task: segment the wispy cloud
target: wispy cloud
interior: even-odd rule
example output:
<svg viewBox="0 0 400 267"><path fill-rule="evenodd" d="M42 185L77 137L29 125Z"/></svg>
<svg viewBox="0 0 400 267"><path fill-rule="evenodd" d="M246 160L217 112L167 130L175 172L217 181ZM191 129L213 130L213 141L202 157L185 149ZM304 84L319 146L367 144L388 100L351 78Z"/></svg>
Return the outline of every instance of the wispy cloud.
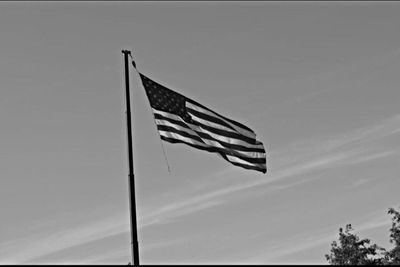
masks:
<svg viewBox="0 0 400 267"><path fill-rule="evenodd" d="M374 125L354 130L345 134L325 138L315 142L315 144L311 141L305 141L308 153L303 154L304 142L301 146L299 142L290 149L285 151L288 153L295 151L296 157L286 158L286 162L281 160L277 169L274 165L270 166L270 172L265 176L251 176L251 174L243 174L241 179L236 179L232 184L226 177L226 183L219 188L212 191L200 192L191 197L187 197L168 204L145 214L139 223L144 227L157 223L166 222L172 218L185 215L215 206L224 202L224 197L237 192L253 188L272 184L279 181L280 182L288 178L301 176L300 175L339 166L358 164L365 162L395 155L396 151L392 150L386 151L375 151L374 146L370 143L398 133L399 133L400 125L400 115L396 115ZM310 177L299 181L290 182L285 185L274 187L276 189L285 188L307 182L314 178ZM219 176L232 176L223 171ZM227 169L234 174L234 168ZM276 154L283 154L279 150Z"/></svg>
<svg viewBox="0 0 400 267"><path fill-rule="evenodd" d="M224 187L224 188L202 194L173 203L158 209L147 215L145 215L140 223L143 226L147 226L156 223L160 223L177 216L182 216L220 204L222 201L221 197L240 191L271 184L277 181L322 169L332 168L340 164L346 164L348 160L353 159L364 152L361 150L355 150L337 153L302 162L288 168L271 172L268 179L264 177ZM301 183L307 182L309 179L302 179ZM300 183L296 181L290 185L296 185Z"/></svg>
<svg viewBox="0 0 400 267"><path fill-rule="evenodd" d="M303 251L309 250L311 251L320 246L326 246L328 250L326 252L328 253L330 243L338 238L338 229L330 227L323 230L320 230L313 233L299 234L283 240L270 246L266 249L257 252L245 260L249 262L261 262L278 263L283 258L287 258L291 255ZM370 213L364 223L358 224L352 224L355 229L354 233L360 236L360 238L366 238L359 233L361 232L365 233L373 229L390 225L390 218L381 214ZM348 222L342 222L343 228ZM323 255L321 255L321 264L323 261Z"/></svg>
<svg viewBox="0 0 400 267"><path fill-rule="evenodd" d="M372 153L358 157L347 162L347 164L358 164L366 162L380 159L395 155L396 154L400 153L399 152L394 150L388 150L390 151L386 151L380 152Z"/></svg>
<svg viewBox="0 0 400 267"><path fill-rule="evenodd" d="M349 149L386 138L400 133L400 114L398 114L373 124L350 131L329 136L312 136L308 139L299 140L290 144L286 147L274 152L276 157L283 159L278 163L282 165L289 164L296 160L310 156L315 156L322 153L326 153L338 150Z"/></svg>
<svg viewBox="0 0 400 267"><path fill-rule="evenodd" d="M366 127L341 135L326 138L316 142L307 141L293 145L286 152L295 152L296 157L288 158L278 164L279 168L270 165L270 171L266 176L243 173L240 178L230 179L223 177L229 177L237 171L234 167L225 169L214 175L219 185L212 191L209 187L195 186L193 196L178 199L160 207L146 212L143 217L139 218L139 227L144 227L156 224L165 223L183 216L223 204L231 194L267 185L266 190L279 190L304 183L317 178L309 176L300 180L287 179L294 177L298 177L302 174L310 173L335 167L345 165L359 164L396 155L398 151L392 150L383 151L375 149L371 142L400 133L400 114L370 127ZM129 232L129 222L123 213L104 218L90 223L65 226L45 233L41 232L21 239L8 241L0 243L0 262L6 264L24 263L47 255L90 242L117 235L122 233ZM311 248L330 240L336 236L330 232L325 234L318 235L314 238L290 248L285 247L285 253L268 254L271 260L284 255ZM387 218L380 220L371 220L356 229L364 230L386 224ZM124 252L110 251L109 255L102 258L122 257ZM88 262L102 260L95 255L87 255ZM308 152L302 155L304 144L307 144ZM284 153L285 149L272 154L278 155ZM275 251L282 251L277 247Z"/></svg>
<svg viewBox="0 0 400 267"><path fill-rule="evenodd" d="M154 224L159 224L171 222L173 218L202 210L218 205L221 202L214 200L204 201L211 197L207 196L201 196L198 198L193 198L186 201L177 202L163 207L159 209L148 215L139 221L139 227L143 227L148 226ZM168 216L164 215L168 214Z"/></svg>
<svg viewBox="0 0 400 267"><path fill-rule="evenodd" d="M80 225L71 225L67 227L63 226L61 229L50 232L42 232L34 234L24 238L3 243L0 244L0 262L6 264L19 264L53 253L87 243L93 241L112 236L129 231L129 221L121 215L115 215L93 222Z"/></svg>

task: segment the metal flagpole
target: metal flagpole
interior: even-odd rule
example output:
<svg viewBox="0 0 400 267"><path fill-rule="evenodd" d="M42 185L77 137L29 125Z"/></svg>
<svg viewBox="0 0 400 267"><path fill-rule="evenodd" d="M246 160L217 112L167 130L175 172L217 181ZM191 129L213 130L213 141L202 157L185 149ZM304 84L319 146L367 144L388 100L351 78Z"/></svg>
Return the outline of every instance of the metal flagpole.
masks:
<svg viewBox="0 0 400 267"><path fill-rule="evenodd" d="M124 53L125 71L126 97L126 109L128 144L128 149L129 171L129 189L130 187L129 196L130 200L131 230L131 234L132 256L134 265L139 265L139 251L137 233L136 209L135 198L135 186L134 182L133 159L132 136L131 118L130 103L129 80L129 71L128 56L132 53L127 50L122 50L123 55Z"/></svg>

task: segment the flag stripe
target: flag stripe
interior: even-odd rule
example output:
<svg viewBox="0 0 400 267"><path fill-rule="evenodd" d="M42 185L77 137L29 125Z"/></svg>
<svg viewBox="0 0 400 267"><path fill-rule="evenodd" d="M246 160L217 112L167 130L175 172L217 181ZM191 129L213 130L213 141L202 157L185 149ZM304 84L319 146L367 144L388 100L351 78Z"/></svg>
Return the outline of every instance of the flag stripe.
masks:
<svg viewBox="0 0 400 267"><path fill-rule="evenodd" d="M210 152L217 153L223 157L226 160L232 164L246 169L250 169L266 173L266 164L260 164L248 165L230 161L225 154L219 152L214 150L207 147L204 147L191 142L187 142L181 139L177 139L161 135L161 139L167 142L174 143L182 143L193 147L199 149L204 150Z"/></svg>
<svg viewBox="0 0 400 267"><path fill-rule="evenodd" d="M185 135L181 133L172 132L174 131L169 131L159 130L160 136L163 137L172 138L177 140L181 140L186 142L203 148L211 152L214 152L214 150L206 144L202 142L195 140L190 137L183 136Z"/></svg>
<svg viewBox="0 0 400 267"><path fill-rule="evenodd" d="M196 133L193 134L186 131L186 129L180 127L180 129L177 129L177 128L164 125L161 125L157 124L157 129L160 131L170 132L178 134L185 137L190 138L200 143L205 143L203 144L207 145L200 137L196 135Z"/></svg>
<svg viewBox="0 0 400 267"><path fill-rule="evenodd" d="M165 121L157 122L157 127L159 131L168 131L176 133L186 137L191 138L199 142L202 142L206 144L220 149L226 153L237 156L248 158L264 158L266 154L260 152L252 151L238 151L224 145L220 142L208 136L204 136L201 138L196 135L200 133L198 133L182 127L168 123L163 122Z"/></svg>
<svg viewBox="0 0 400 267"><path fill-rule="evenodd" d="M179 117L175 115L171 114L164 114L169 117L166 117L155 112L153 117L157 120L163 120L168 121L174 124L193 130L195 129L198 135L203 138L209 138L210 135L214 139L216 139L224 146L234 149L245 151L265 152L264 148L262 143L256 144L249 144L240 140L237 140L233 138L228 138L224 136L216 134L210 131L205 130L203 126L199 126L204 129L201 129L196 125L190 123L186 123ZM210 129L209 126L205 128Z"/></svg>
<svg viewBox="0 0 400 267"><path fill-rule="evenodd" d="M163 127L167 127L174 128L178 130L186 132L189 134L190 134L196 138L200 138L197 133L193 130L187 127L180 124L176 124L167 120L155 119L157 126L160 130L161 125Z"/></svg>
<svg viewBox="0 0 400 267"><path fill-rule="evenodd" d="M256 140L249 140L249 138L245 137L244 136L239 134L236 132L226 131L214 128L204 124L196 120L195 120L197 125L206 130L210 131L214 133L225 137L230 138L241 140L249 144L254 145L255 145Z"/></svg>
<svg viewBox="0 0 400 267"><path fill-rule="evenodd" d="M211 122L203 119L196 115L190 112L190 113L192 120L196 122L196 124L203 126L201 127L206 126L203 128L207 128L215 132L219 133L223 132L225 136L226 135L233 135L239 139L240 139L250 144L255 144L255 139L251 139L245 136L237 134L237 132L233 130L228 129L225 127L216 123Z"/></svg>
<svg viewBox="0 0 400 267"><path fill-rule="evenodd" d="M163 126L163 129L158 129L160 133L160 135L172 138L185 140L185 141L204 147L208 148L210 152L219 152L223 153L227 155L233 156L248 162L249 163L260 164L258 163L265 164L266 160L264 154L263 156L259 158L247 157L243 155L242 155L237 151L220 147L213 146L203 142L195 138L191 135L186 132L184 132L177 130L173 128L169 129L165 129Z"/></svg>
<svg viewBox="0 0 400 267"><path fill-rule="evenodd" d="M239 127L231 122L231 120L228 120L214 112L208 110L193 104L193 103L188 102L187 101L186 106L190 115L194 111L196 111L201 118L201 114L206 115L214 117L218 116L218 120L222 121L226 125L235 130L235 132L238 132L243 135L247 137L251 140L254 140L249 142L255 143L256 134L252 131L247 130L248 128ZM208 119L204 117L203 117L203 119Z"/></svg>
<svg viewBox="0 0 400 267"><path fill-rule="evenodd" d="M187 102L198 106L220 117L233 124L250 132L251 133L255 134L253 130L246 126L238 122L225 117L210 109L204 106L197 102L190 99L187 99Z"/></svg>
<svg viewBox="0 0 400 267"><path fill-rule="evenodd" d="M214 117L208 116L194 110L192 110L189 108L187 108L188 113L191 115L192 119L193 119L214 128L219 129L226 131L228 131L235 132L235 131L232 127L228 126L226 125L228 124L221 123L219 123L223 121L220 121Z"/></svg>
<svg viewBox="0 0 400 267"><path fill-rule="evenodd" d="M266 164L249 165L233 162L229 160L226 156L226 155L221 154L222 157L229 162L234 165L237 166L247 169L250 169L262 172L262 173L266 173L267 171Z"/></svg>
<svg viewBox="0 0 400 267"><path fill-rule="evenodd" d="M250 163L239 158L228 155L226 155L226 156L230 162L240 163L240 164L252 166L255 165L255 164L251 164ZM261 166L265 166L265 163L256 163L256 166L257 165Z"/></svg>
<svg viewBox="0 0 400 267"><path fill-rule="evenodd" d="M203 129L198 130L205 134L207 134L218 140L219 140L227 144L228 145L232 144L237 145L239 145L251 148L260 148L263 146L258 144L257 145L253 144L249 144L246 142L232 138L225 137L217 134L213 133L210 131Z"/></svg>
<svg viewBox="0 0 400 267"><path fill-rule="evenodd" d="M234 137L240 137L236 135L230 136L226 132L202 125L203 124L196 125L184 122L180 117L175 115L163 112L153 109L155 119L166 120L184 127L197 130L199 134L206 133L216 139L227 144L227 145L231 145L238 146L237 149L242 150L247 150L247 148L251 148L251 151L255 149L259 152L264 152L264 149L262 143L252 144L242 141L242 139L237 139ZM199 129L199 125L202 129Z"/></svg>

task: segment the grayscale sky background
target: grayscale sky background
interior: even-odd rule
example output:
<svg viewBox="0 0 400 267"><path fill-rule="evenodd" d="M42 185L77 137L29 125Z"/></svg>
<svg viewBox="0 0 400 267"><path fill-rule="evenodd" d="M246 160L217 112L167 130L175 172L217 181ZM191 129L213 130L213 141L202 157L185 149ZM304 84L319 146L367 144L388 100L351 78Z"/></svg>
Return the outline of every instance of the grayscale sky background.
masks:
<svg viewBox="0 0 400 267"><path fill-rule="evenodd" d="M350 222L361 237L367 237L379 245L390 248L389 237L390 217L386 213L389 207L399 208L400 138L400 4L394 2L54 2L0 2L0 263L108 263L125 264L130 260L129 205L123 60L122 49L131 49L139 70L156 81L187 96L232 119L242 122L253 129L267 150L268 174L264 174L235 167L216 155L182 145L164 144L171 170L169 174L147 100L132 68L131 75L136 192L141 263L326 263L324 255L329 252L331 242L338 238L338 228Z"/></svg>

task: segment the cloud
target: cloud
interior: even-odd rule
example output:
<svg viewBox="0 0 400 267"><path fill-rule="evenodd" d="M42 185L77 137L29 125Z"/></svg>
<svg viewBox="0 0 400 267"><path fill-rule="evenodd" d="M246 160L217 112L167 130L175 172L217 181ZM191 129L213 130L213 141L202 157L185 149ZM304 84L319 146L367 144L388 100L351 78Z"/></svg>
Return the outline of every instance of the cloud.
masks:
<svg viewBox="0 0 400 267"><path fill-rule="evenodd" d="M363 163L369 161L376 160L391 156L398 154L398 151L392 150L388 150L390 151L385 151L381 152L373 153L358 157L347 162L347 164L358 164Z"/></svg>
<svg viewBox="0 0 400 267"><path fill-rule="evenodd" d="M159 209L148 215L143 219L139 221L139 228L155 224L159 224L171 222L173 218L186 215L192 213L205 209L218 205L220 202L213 200L205 202L203 200L207 199L207 196L203 197L188 199L190 200L175 203L165 206Z"/></svg>
<svg viewBox="0 0 400 267"><path fill-rule="evenodd" d="M300 174L328 167L328 166L332 167L336 164L343 163L349 158L359 154L359 151L351 151L343 153L338 153L321 158L310 160L285 169L273 172L270 175L267 179L264 177L247 182L232 185L216 190L202 194L170 204L156 210L149 214L144 216L143 220L142 220L139 225L148 226L154 223L160 223L173 217L185 215L207 208L214 206L222 202L221 197L244 190L272 183L278 180L299 175Z"/></svg>
<svg viewBox="0 0 400 267"><path fill-rule="evenodd" d="M40 232L24 238L2 243L0 245L0 261L4 264L20 264L47 255L83 244L129 231L129 221L121 215L114 215L94 222L62 228L62 230L55 230L52 232Z"/></svg>
<svg viewBox="0 0 400 267"><path fill-rule="evenodd" d="M339 149L348 149L355 146L380 140L400 133L400 114L395 115L371 125L370 125L346 132L329 136L313 136L308 139L301 140L294 142L281 150L276 152L279 156L287 154L294 155L295 159L301 158L300 152L304 158L306 156L311 156L322 153L328 152ZM285 161L289 161L286 158Z"/></svg>
<svg viewBox="0 0 400 267"><path fill-rule="evenodd" d="M288 258L293 254L309 250L311 251L320 246L324 245L329 249L331 242L338 239L338 229L330 227L322 231L314 232L316 233L299 234L285 239L254 254L247 259L248 262L263 262L278 263L283 258ZM364 238L364 235L360 235L361 230L364 233L379 227L386 227L390 226L390 220L387 216L379 215L376 213L371 213L362 224L351 224L356 229L352 232L360 236L360 238ZM342 222L341 225L345 226L348 222ZM372 239L370 243L374 243Z"/></svg>
<svg viewBox="0 0 400 267"><path fill-rule="evenodd" d="M270 155L272 157L286 153L294 152L294 157L285 158L279 161L276 169L274 165L269 166L269 173L255 177L253 173L249 174L248 172L241 174L241 179L234 179L230 177L229 172L233 174L238 170L232 167L217 174L214 178L223 177L227 177L219 188L211 190L207 189L205 192L193 193L191 197L185 197L151 211L143 216L139 223L143 227L149 226L153 224L164 223L174 218L186 215L222 204L226 196L245 190L284 181L286 179L304 174L335 167L348 165L360 164L368 161L375 160L395 155L397 152L393 150L385 151L375 151L374 146L370 143L375 141L391 136L400 132L400 114L391 117L371 126L357 129L344 134L328 137L315 142L308 140L289 146L289 151L287 148ZM285 185L273 187L276 190L304 183L316 178L310 177L300 181L290 182ZM302 153L306 145L308 153Z"/></svg>
<svg viewBox="0 0 400 267"><path fill-rule="evenodd" d="M218 187L213 187L194 186L195 192L187 192L186 197L178 199L160 207L147 211L138 221L139 228L167 222L192 213L211 208L224 203L232 194L270 184L265 190L279 190L304 183L316 178L308 177L301 180L290 181L289 178L296 177L300 175L339 166L358 164L391 156L396 155L397 151L393 150L383 151L374 149L371 142L400 133L400 115L396 115L372 126L354 130L348 133L326 138L315 142L306 141L290 145L288 150L283 149L270 154L270 156L283 155L294 151L294 157L283 157L275 169L275 165L270 166L270 172L266 175L257 175L244 171L239 178L233 176L238 170L234 167L230 167L215 174L210 179L218 182ZM90 242L124 233L129 233L129 221L124 214L120 214L83 224L65 226L62 230L55 230L46 233L40 232L27 237L0 243L0 258L1 263L15 264L27 262L47 255ZM288 254L311 248L332 239L335 235L330 232L287 249L284 255L278 247L274 250L281 252L274 254L267 254L273 259ZM124 252L118 251L109 251L109 255L102 255L102 259L95 255L87 255L88 262L121 256ZM367 230L374 227L378 227L387 223L387 219L379 221L371 220L356 228L360 230ZM303 154L305 147L308 152ZM283 248L288 244L282 244Z"/></svg>

